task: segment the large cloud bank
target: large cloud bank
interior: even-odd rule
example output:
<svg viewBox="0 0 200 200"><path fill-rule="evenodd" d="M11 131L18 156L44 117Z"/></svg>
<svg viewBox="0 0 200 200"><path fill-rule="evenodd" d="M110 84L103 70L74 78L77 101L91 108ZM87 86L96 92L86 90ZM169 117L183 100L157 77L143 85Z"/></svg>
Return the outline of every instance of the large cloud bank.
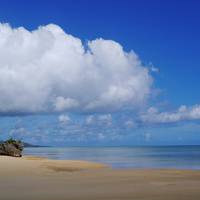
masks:
<svg viewBox="0 0 200 200"><path fill-rule="evenodd" d="M51 24L39 27L37 30L29 31L22 27L18 28L13 28L6 24L0 24L0 113L21 112L28 112L35 113L40 112L71 111L75 110L82 111L115 110L128 106L135 107L142 105L149 95L151 90L152 78L149 73L148 69L144 67L138 57L133 51L129 52L125 52L120 44L111 40L98 39L90 41L85 45L77 38L64 32L59 26Z"/></svg>

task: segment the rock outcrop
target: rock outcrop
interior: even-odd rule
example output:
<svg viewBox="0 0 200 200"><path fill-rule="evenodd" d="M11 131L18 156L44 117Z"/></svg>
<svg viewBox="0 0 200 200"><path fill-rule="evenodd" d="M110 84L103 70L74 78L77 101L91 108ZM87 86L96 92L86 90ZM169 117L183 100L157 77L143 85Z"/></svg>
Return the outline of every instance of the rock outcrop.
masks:
<svg viewBox="0 0 200 200"><path fill-rule="evenodd" d="M6 141L1 143L0 146L0 155L4 155L16 157L21 157L22 155L23 147L23 143L21 141L17 141L12 139L10 139Z"/></svg>

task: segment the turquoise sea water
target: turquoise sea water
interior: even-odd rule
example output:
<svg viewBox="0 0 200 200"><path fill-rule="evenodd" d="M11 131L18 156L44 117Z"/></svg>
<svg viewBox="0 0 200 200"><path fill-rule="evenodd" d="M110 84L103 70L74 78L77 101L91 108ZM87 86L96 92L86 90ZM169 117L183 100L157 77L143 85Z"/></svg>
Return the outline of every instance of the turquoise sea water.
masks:
<svg viewBox="0 0 200 200"><path fill-rule="evenodd" d="M163 146L161 147L77 147L59 148L53 147L31 148L25 148L24 155L30 155L46 157L53 159L64 160L62 159L77 160L83 160L99 162L107 164L115 168L166 168L189 169L200 169L200 146Z"/></svg>

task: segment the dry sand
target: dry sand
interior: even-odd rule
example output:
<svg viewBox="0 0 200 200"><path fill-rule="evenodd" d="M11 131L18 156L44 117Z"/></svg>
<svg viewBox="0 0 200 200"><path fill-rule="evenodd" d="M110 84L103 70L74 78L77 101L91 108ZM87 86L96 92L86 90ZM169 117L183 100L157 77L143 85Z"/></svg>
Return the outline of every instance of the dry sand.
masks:
<svg viewBox="0 0 200 200"><path fill-rule="evenodd" d="M184 170L175 170L171 169L161 170L154 170L150 169L140 170L133 169L125 170L115 170L101 164L82 161L61 161L30 157L22 158L0 157L0 200L159 200L200 200L200 171Z"/></svg>

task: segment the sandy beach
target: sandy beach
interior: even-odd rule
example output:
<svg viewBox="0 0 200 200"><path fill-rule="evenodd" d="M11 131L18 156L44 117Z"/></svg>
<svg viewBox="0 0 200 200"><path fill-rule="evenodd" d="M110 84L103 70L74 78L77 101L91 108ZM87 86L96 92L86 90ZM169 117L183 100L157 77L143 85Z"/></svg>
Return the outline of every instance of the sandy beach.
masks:
<svg viewBox="0 0 200 200"><path fill-rule="evenodd" d="M0 199L5 200L56 200L103 200L101 199L110 200L135 200L171 200L175 199L188 200L196 200L200 199L200 171L167 169L158 170L152 169L111 169L110 167L97 163L82 161L70 161L51 160L42 158L30 157L17 158L2 156L0 158Z"/></svg>

